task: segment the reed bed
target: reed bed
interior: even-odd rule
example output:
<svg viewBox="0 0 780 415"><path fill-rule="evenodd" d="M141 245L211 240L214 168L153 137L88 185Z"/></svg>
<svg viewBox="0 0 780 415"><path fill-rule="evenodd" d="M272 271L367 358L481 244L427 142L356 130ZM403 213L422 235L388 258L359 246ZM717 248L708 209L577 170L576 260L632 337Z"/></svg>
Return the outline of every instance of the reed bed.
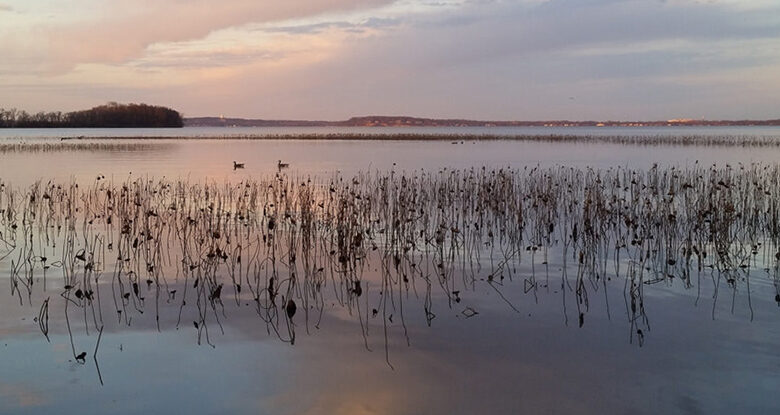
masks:
<svg viewBox="0 0 780 415"><path fill-rule="evenodd" d="M594 293L622 285L631 341L642 342L649 328L644 291L659 282L696 290L707 280L734 306L743 298L752 314L751 279L768 278L776 287L771 295L780 303L780 165L695 166L642 169L617 167L601 170L568 167L479 169L400 172L368 172L349 177L302 177L284 174L268 175L237 183L192 182L134 178L114 183L100 176L90 183L39 182L22 189L0 181L0 262L9 269L11 294L20 304L41 308L36 319L43 336L50 336L49 319L54 301L61 305L75 360L83 361L87 352L77 352L70 320L78 317L80 330L102 336L104 324L131 325L134 317L151 314L160 330L162 309L176 309L175 327L191 327L199 343L213 344L214 331L221 332L231 306L250 307L268 333L292 344L300 331L320 327L325 310L332 306L346 310L356 321L368 349L369 327L380 326L386 354L388 333L394 330L408 339L406 320L411 312L431 323L442 310L454 310L469 318L480 312L468 296L478 287L490 287L506 310L517 310L517 301L530 301L552 289L575 300L578 325L582 326ZM527 296L518 299L504 296L506 287L521 285Z"/></svg>
<svg viewBox="0 0 780 415"><path fill-rule="evenodd" d="M59 140L7 142L0 141L0 154L11 153L65 152L124 152L156 150L167 147L173 147L173 143L153 142L147 142L115 141L112 139L100 139L103 141L95 140L90 141L74 140Z"/></svg>
<svg viewBox="0 0 780 415"><path fill-rule="evenodd" d="M751 135L665 135L661 134L649 135L588 135L566 134L487 134L397 133L334 133L332 134L278 134L256 135L232 135L221 137L198 137L194 139L211 139L216 138L252 140L335 140L358 141L440 141L455 144L478 141L517 141L551 143L586 143L646 146L706 146L729 147L780 147L780 136L776 135L761 136ZM184 139L192 139L192 137L180 137Z"/></svg>
<svg viewBox="0 0 780 415"><path fill-rule="evenodd" d="M228 134L216 136L186 136L80 137L67 137L48 139L41 141L0 142L0 153L40 151L98 151L131 150L152 145L144 142L167 140L311 140L382 141L437 141L457 144L480 141L516 141L550 143L589 143L634 146L696 146L773 148L780 147L780 135L698 135L694 134L676 135L588 135L566 134L522 134L508 135L498 134L394 133L379 133L341 133L325 134L321 133L301 134Z"/></svg>

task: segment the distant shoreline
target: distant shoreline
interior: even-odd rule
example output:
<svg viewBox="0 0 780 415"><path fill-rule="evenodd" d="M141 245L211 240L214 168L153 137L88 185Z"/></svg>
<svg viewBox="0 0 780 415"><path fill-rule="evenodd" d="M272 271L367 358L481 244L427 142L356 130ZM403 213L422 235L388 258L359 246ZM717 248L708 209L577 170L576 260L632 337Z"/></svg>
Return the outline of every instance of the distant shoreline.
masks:
<svg viewBox="0 0 780 415"><path fill-rule="evenodd" d="M341 121L293 120L273 120L215 117L192 117L183 119L184 127L674 127L697 126L780 126L780 119L762 120L703 120L683 119L648 121L592 121L549 120L519 121L490 121L459 119L442 119L401 116L366 116L364 117L353 117L347 120Z"/></svg>

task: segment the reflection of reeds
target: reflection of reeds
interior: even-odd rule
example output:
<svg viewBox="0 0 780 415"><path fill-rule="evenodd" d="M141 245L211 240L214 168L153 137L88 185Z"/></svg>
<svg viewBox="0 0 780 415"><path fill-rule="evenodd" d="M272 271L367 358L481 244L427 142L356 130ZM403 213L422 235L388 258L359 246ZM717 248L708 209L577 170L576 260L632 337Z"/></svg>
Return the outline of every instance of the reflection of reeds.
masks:
<svg viewBox="0 0 780 415"><path fill-rule="evenodd" d="M165 142L141 141L132 141L121 142L104 139L106 141L36 141L8 143L9 142L0 142L0 153L24 153L47 152L124 152L156 150L168 147L172 147L173 143Z"/></svg>
<svg viewBox="0 0 780 415"><path fill-rule="evenodd" d="M479 285L489 286L509 309L517 309L515 299L504 292L515 278L533 298L550 287L549 262L561 263L561 295L574 295L579 325L583 325L594 294L611 280L622 279L632 338L642 342L649 328L643 291L652 284L680 282L684 288L700 287L702 274L713 279L715 289L729 289L733 309L737 295L745 295L752 314L750 281L761 268L777 283L780 239L780 165L754 165L604 170L569 168L482 169L373 173L362 173L350 178L313 179L278 174L238 183L204 183L141 179L114 184L100 178L92 183L37 183L21 191L0 183L0 258L10 259L12 293L21 302L32 302L38 276L55 267L61 272L61 294L70 336L69 310L77 310L87 335L91 328L101 333L106 317L130 326L134 316L151 311L160 330L160 305L177 304L178 328L189 314L198 340L212 345L213 330L222 331L227 306L250 304L269 332L292 344L298 331L318 327L327 304L337 303L358 320L367 348L371 322L380 317L385 340L393 326L400 324L406 337L405 302L419 296L426 321L431 324L442 307L453 308L469 317L479 311L466 294ZM48 300L39 313L39 324L48 316ZM528 272L517 270L526 261Z"/></svg>
<svg viewBox="0 0 780 415"><path fill-rule="evenodd" d="M0 153L39 151L102 151L150 149L154 145L172 145L173 141L188 140L277 140L348 141L437 141L464 144L479 141L519 141L523 142L609 144L645 146L704 146L727 147L780 147L780 135L734 135L684 134L618 135L544 134L481 134L439 133L392 133L377 132L373 133L306 133L274 134L237 134L206 136L177 136L92 137L64 140L44 139L22 140L14 143L0 141Z"/></svg>

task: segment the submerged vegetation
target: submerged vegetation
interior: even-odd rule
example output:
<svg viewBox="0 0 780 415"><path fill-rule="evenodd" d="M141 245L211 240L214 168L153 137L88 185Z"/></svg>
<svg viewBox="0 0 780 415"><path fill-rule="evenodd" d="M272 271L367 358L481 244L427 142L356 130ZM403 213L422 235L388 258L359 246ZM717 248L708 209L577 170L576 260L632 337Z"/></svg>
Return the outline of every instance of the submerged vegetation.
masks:
<svg viewBox="0 0 780 415"><path fill-rule="evenodd" d="M454 144L469 144L481 141L520 141L554 143L585 143L651 146L673 146L780 147L780 136L730 135L665 135L661 134L651 135L589 135L567 134L484 134L476 135L472 134L422 133L335 133L333 134L304 134L232 135L224 137L229 139L290 140L332 140L367 141L442 141ZM191 137L179 137L185 139L194 139Z"/></svg>
<svg viewBox="0 0 780 415"><path fill-rule="evenodd" d="M7 110L0 108L0 128L138 128L142 127L149 128L182 127L183 121L179 112L166 107L143 104L126 104L111 103L86 110L65 113L59 112L41 112L33 114L14 109Z"/></svg>
<svg viewBox="0 0 780 415"><path fill-rule="evenodd" d="M19 152L80 151L94 151L109 150L113 148L130 149L135 146L148 148L156 144L155 141L205 140L300 140L323 141L429 141L448 142L454 145L470 145L484 141L510 141L573 144L598 144L632 146L735 147L758 148L780 148L780 136L732 135L580 135L573 134L487 135L434 133L430 134L374 133L340 133L326 134L314 133L308 134L282 134L248 135L235 134L220 136L207 135L203 136L92 137L25 138L20 137L15 141L0 141L0 153Z"/></svg>
<svg viewBox="0 0 780 415"><path fill-rule="evenodd" d="M143 179L114 183L101 176L91 183L39 182L22 190L0 181L0 262L9 272L11 292L19 303L39 310L36 322L46 339L51 335L50 317L62 312L76 362L87 356L74 345L71 318L79 317L82 331L102 334L105 325L128 326L152 314L156 329L190 327L199 343L213 344L214 331L221 331L230 306L251 308L268 333L293 344L299 331L320 327L326 309L341 308L354 318L369 349L369 327L378 325L385 341L392 332L409 339L406 322L410 312L431 324L441 311L451 309L470 319L480 312L470 293L481 287L496 293L499 305L518 312L517 301L534 301L541 293L558 293L564 297L564 321L584 325L590 305L600 291L609 312L608 286L622 288L630 341L641 344L649 330L645 289L659 283L697 290L709 280L715 293L726 292L732 310L741 303L752 316L751 285L756 278L769 280L775 288L769 295L780 303L780 165L699 166L681 168L613 168L602 170L571 168L481 169L371 173L325 179L276 174L237 183L212 183ZM520 285L528 300L503 295L508 287Z"/></svg>

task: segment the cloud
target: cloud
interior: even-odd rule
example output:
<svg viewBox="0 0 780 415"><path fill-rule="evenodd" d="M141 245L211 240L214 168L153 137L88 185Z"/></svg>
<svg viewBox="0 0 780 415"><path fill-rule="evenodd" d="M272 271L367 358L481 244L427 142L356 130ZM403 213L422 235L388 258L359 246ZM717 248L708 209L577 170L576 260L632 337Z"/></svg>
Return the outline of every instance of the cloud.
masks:
<svg viewBox="0 0 780 415"><path fill-rule="evenodd" d="M144 50L151 45L163 42L178 42L201 38L216 30L252 23L267 22L306 17L331 12L350 10L383 4L383 0L316 0L304 2L261 2L253 0L230 0L221 2L218 7L212 2L204 0L188 1L171 1L134 0L113 4L89 18L38 27L38 31L48 40L49 52L53 54L55 63L66 67L85 62L101 62L120 63L143 55Z"/></svg>
<svg viewBox="0 0 780 415"><path fill-rule="evenodd" d="M397 18L371 18L358 23L354 23L345 21L332 21L308 24L289 26L272 26L261 29L268 33L306 34L312 34L321 33L328 29L340 29L352 32L360 33L367 29L373 29L386 28L396 26L402 21Z"/></svg>
<svg viewBox="0 0 780 415"><path fill-rule="evenodd" d="M609 0L591 0L574 3L560 0L551 0L534 7L505 3L497 3L491 7L468 7L438 18L418 21L416 38L423 40L416 48L420 53L437 59L427 59L445 65L482 61L492 59L504 59L514 56L576 49L588 46L608 44L618 46L654 41L686 39L697 42L716 40L773 38L780 36L780 6L771 7L772 14L765 9L736 11L728 7L692 5L671 6L656 2Z"/></svg>
<svg viewBox="0 0 780 415"><path fill-rule="evenodd" d="M35 91L59 88L69 91L60 101L99 103L109 100L153 101L161 98L190 115L223 114L248 117L338 119L369 113L496 119L567 118L674 118L685 114L718 118L773 118L772 100L780 91L780 79L771 75L780 65L780 5L773 2L728 0L702 3L691 0L644 1L632 0L564 0L423 2L402 0L389 4L376 0L373 7L357 9L357 0L321 0L312 6L275 6L268 10L254 10L247 1L233 0L211 20L196 4L190 11L179 2L152 5L140 15L125 9L114 9L108 22L99 24L94 16L85 20L98 28L89 30L71 21L63 24L61 51L53 56L28 44L0 66L0 72L18 74L0 79L7 96L36 101L19 86L37 84ZM56 76L19 75L44 61L76 68ZM156 18L177 11L182 13L181 24L170 25L170 17ZM150 19L148 33L140 28L142 19ZM107 33L111 36L89 38L90 33ZM136 6L149 0L132 0Z"/></svg>
<svg viewBox="0 0 780 415"><path fill-rule="evenodd" d="M571 10L570 2L552 1L535 5L500 2L473 4L436 14L403 16L392 31L381 31L375 36L352 38L329 50L327 57L312 64L289 66L281 73L261 64L234 72L232 81L220 81L219 108L235 108L234 114L245 116L323 118L340 119L353 115L375 113L513 119L546 118L652 118L665 119L681 113L718 117L749 117L748 107L754 117L772 117L772 107L758 105L780 89L777 79L754 89L758 77L746 74L766 73L778 66L780 26L773 24L773 13L754 9L736 10L729 6L675 5L629 1L590 1ZM198 97L191 97L192 113L209 113ZM726 99L737 92L742 101L755 103L737 108ZM696 77L710 81L691 84ZM331 27L332 33L344 28Z"/></svg>

